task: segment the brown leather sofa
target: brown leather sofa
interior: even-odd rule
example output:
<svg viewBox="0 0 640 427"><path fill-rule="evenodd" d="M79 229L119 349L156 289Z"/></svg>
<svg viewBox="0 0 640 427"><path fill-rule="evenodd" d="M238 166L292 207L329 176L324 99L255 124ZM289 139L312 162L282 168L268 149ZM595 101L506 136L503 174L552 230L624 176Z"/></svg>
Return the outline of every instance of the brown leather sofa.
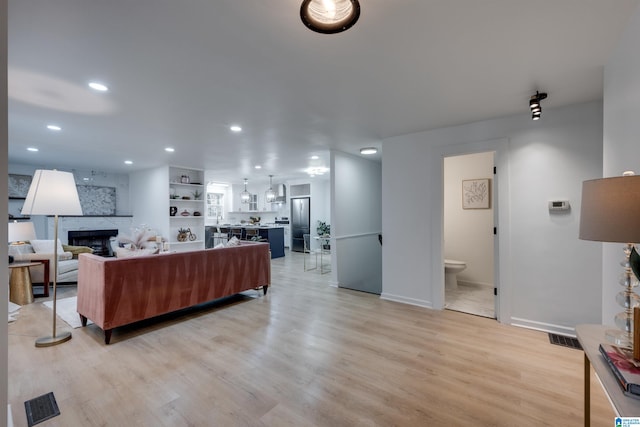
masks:
<svg viewBox="0 0 640 427"><path fill-rule="evenodd" d="M188 252L170 253L123 258L106 258L90 254L79 255L77 308L84 327L89 318L105 332L105 343L109 344L113 328L153 317L248 290L262 287L265 295L270 284L270 256L268 243L244 242L237 246Z"/></svg>

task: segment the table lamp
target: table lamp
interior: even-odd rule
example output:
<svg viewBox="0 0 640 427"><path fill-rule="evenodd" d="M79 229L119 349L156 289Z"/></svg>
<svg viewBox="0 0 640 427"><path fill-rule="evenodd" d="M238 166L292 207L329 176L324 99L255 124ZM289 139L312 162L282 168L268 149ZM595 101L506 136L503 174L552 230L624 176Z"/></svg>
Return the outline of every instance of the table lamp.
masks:
<svg viewBox="0 0 640 427"><path fill-rule="evenodd" d="M16 221L8 223L8 242L15 245L24 244L29 241L36 239L36 235L34 226L32 222L19 222Z"/></svg>
<svg viewBox="0 0 640 427"><path fill-rule="evenodd" d="M616 302L623 307L625 311L618 313L615 317L615 324L621 330L610 330L605 333L608 340L619 346L631 348L633 344L633 308L640 305L640 298L632 289L639 284L632 271L629 259L634 243L640 242L640 176L625 172L625 176L589 180L583 182L579 238L585 240L625 243L624 250L625 257L621 263L623 270L619 283L625 288L616 295Z"/></svg>
<svg viewBox="0 0 640 427"><path fill-rule="evenodd" d="M71 332L56 333L56 314L58 259L58 215L83 215L74 178L72 173L54 170L36 170L21 213L25 215L54 215L54 240L53 285L53 332L51 336L38 338L35 343L36 347L46 347L55 345L71 340Z"/></svg>

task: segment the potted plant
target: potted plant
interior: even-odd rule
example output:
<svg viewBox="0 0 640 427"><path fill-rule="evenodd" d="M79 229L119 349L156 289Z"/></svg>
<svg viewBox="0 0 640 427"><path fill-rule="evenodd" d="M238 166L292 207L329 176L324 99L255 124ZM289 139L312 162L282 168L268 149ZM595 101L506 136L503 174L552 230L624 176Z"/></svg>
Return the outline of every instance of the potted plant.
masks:
<svg viewBox="0 0 640 427"><path fill-rule="evenodd" d="M331 232L330 229L330 224L327 223L323 221L318 220L317 223L317 229L316 229L318 236L323 237L329 237ZM330 250L330 245L328 240L325 240L325 243L322 244L322 248L325 250Z"/></svg>
<svg viewBox="0 0 640 427"><path fill-rule="evenodd" d="M198 190L196 189L192 194L194 198L194 200L200 200L200 198L202 195L202 193Z"/></svg>

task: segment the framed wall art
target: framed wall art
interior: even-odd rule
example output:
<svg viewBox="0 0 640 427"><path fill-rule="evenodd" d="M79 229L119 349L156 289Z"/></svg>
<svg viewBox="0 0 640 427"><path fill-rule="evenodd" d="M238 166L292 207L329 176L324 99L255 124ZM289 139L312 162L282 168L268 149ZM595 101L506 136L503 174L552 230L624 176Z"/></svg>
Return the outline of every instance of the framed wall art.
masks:
<svg viewBox="0 0 640 427"><path fill-rule="evenodd" d="M482 179L462 180L462 205L463 209L490 209L490 179L486 178Z"/></svg>
<svg viewBox="0 0 640 427"><path fill-rule="evenodd" d="M32 175L28 175L8 174L8 195L9 199L26 199L27 194L31 184L32 179Z"/></svg>

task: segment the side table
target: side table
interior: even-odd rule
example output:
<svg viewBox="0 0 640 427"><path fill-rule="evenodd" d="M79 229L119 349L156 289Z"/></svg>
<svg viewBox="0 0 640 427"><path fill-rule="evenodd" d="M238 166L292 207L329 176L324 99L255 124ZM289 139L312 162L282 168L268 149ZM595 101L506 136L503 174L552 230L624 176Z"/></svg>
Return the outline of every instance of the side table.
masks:
<svg viewBox="0 0 640 427"><path fill-rule="evenodd" d="M32 284L29 269L28 267L40 265L42 262L17 262L8 265L11 270L10 283L10 301L16 304L21 305L32 303L34 300L32 289Z"/></svg>
<svg viewBox="0 0 640 427"><path fill-rule="evenodd" d="M611 404L617 416L626 417L640 417L640 400L629 397L624 394L613 373L604 358L599 351L599 344L606 342L605 335L605 330L611 328L601 325L584 324L576 326L576 334L584 352L584 426L590 426L590 366L592 366L599 379L603 389Z"/></svg>

